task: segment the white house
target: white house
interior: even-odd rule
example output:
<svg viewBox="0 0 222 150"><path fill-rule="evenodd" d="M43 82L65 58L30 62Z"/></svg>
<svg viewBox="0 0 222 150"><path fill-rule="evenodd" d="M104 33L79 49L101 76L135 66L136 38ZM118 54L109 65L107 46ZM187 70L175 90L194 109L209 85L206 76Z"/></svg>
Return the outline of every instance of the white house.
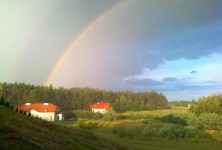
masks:
<svg viewBox="0 0 222 150"><path fill-rule="evenodd" d="M90 107L93 112L105 113L110 109L109 106L110 108L110 103L108 102L101 102L99 103L98 103L90 105Z"/></svg>
<svg viewBox="0 0 222 150"><path fill-rule="evenodd" d="M55 121L59 120L59 121L63 120L63 116L61 112L60 108L53 104L49 103L27 103L23 104L19 106L18 107L19 112L20 110L24 111L28 113L32 113L30 114L34 117L42 118L41 119L49 121Z"/></svg>

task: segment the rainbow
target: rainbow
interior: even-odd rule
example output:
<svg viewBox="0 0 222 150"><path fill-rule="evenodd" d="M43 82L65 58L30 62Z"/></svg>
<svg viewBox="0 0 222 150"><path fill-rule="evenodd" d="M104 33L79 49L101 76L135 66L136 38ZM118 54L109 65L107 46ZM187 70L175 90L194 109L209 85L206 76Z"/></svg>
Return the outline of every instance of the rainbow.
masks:
<svg viewBox="0 0 222 150"><path fill-rule="evenodd" d="M33 24L30 30L26 33L23 41L21 45L20 47L19 45L17 52L15 56L14 62L11 64L14 64L15 65L11 67L14 68L16 68L16 65L19 61L21 57L21 56L28 47L32 41L32 40L40 28L47 19L59 5L60 1L58 0L51 2L47 8L42 12ZM15 69L11 69L11 71L8 76L10 79L10 75L16 74L12 71L15 71Z"/></svg>
<svg viewBox="0 0 222 150"><path fill-rule="evenodd" d="M59 69L62 65L64 62L66 58L77 44L82 40L83 36L96 26L96 24L104 18L109 14L110 14L116 10L125 2L128 2L125 0L121 0L107 9L90 22L74 37L72 41L63 52L60 56L58 60L51 71L45 83L45 85L49 85L53 82L52 81Z"/></svg>

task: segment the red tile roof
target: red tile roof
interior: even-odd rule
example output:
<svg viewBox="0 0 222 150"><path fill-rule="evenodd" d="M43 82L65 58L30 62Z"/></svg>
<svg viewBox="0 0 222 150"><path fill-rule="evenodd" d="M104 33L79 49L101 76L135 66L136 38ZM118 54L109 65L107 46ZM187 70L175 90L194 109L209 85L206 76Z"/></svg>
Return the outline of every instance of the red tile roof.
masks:
<svg viewBox="0 0 222 150"><path fill-rule="evenodd" d="M90 108L93 109L106 109L110 107L110 103L108 102L101 102L99 103L90 105Z"/></svg>
<svg viewBox="0 0 222 150"><path fill-rule="evenodd" d="M56 112L56 111L58 108L56 105L49 103L45 105L43 104L45 103L31 103L30 105L30 102L27 106L27 104L23 104L19 106L18 105L18 110L22 110L28 112L26 111L35 110L39 112Z"/></svg>

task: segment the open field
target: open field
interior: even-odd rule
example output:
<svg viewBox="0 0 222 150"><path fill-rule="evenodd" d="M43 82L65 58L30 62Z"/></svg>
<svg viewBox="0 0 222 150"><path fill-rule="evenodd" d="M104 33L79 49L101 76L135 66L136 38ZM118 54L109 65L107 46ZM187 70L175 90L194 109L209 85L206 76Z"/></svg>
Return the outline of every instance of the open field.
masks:
<svg viewBox="0 0 222 150"><path fill-rule="evenodd" d="M91 131L98 135L102 136L106 139L110 139L114 141L127 149L132 150L148 149L156 150L160 150L164 149L168 150L175 149L182 149L186 150L189 149L204 150L213 149L217 150L221 149L222 145L219 139L212 136L209 131L195 129L192 127L180 125L181 124L165 123L161 122L158 118L159 117L171 114L186 115L188 114L187 108L178 108L160 110L135 112L131 111L125 112L124 115L127 116L125 119L113 121L113 122L101 120L95 120L79 119L77 123L69 122L60 122L59 124L66 125L75 128L80 128Z"/></svg>
<svg viewBox="0 0 222 150"><path fill-rule="evenodd" d="M142 115L153 115L158 116L165 115L173 113L186 113L188 112L188 108L186 107L174 107L171 109L165 109L157 110L141 111L128 111L123 114L129 115L133 115L137 116Z"/></svg>
<svg viewBox="0 0 222 150"><path fill-rule="evenodd" d="M217 131L212 131L198 130L188 126L184 126L180 124L164 123L158 118L165 115L174 114L186 114L187 110L183 108L176 108L164 110L133 112L128 112L124 113L128 118L113 121L113 122L102 120L104 119L95 120L83 119L79 118L77 122L67 121L53 123L30 117L13 111L0 106L0 149L118 149L141 150L151 149L154 150L165 150L180 149L185 150L189 149L200 150L217 150L221 149L222 145L218 137L222 137L219 133L217 137L211 135ZM135 119L136 115L138 118L145 117L144 119Z"/></svg>

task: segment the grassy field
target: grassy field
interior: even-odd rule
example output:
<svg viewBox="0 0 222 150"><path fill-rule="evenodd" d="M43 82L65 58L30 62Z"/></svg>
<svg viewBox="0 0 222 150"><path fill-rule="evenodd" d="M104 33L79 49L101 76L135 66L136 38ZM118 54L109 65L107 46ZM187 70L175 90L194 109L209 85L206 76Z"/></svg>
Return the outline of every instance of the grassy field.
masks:
<svg viewBox="0 0 222 150"><path fill-rule="evenodd" d="M169 114L174 113L186 113L188 112L188 108L186 107L174 107L171 109L166 109L147 111L128 111L123 114L128 115L132 115L139 116L144 115L142 116L151 115L160 116Z"/></svg>
<svg viewBox="0 0 222 150"><path fill-rule="evenodd" d="M102 120L91 120L79 118L77 122L66 121L60 122L49 122L27 116L13 111L0 106L0 149L84 149L115 149L138 150L175 150L179 149L184 150L190 149L197 150L220 150L222 146L222 143L216 139L207 131L198 130L191 127L178 124L164 123L157 118L170 114L187 114L187 108L177 108L151 111L129 112L125 112L124 115L127 116L125 119L113 121L113 122ZM214 131L209 131L213 133Z"/></svg>
<svg viewBox="0 0 222 150"><path fill-rule="evenodd" d="M101 120L95 120L79 119L77 123L67 122L59 122L61 124L75 128L81 128L85 130L89 130L93 132L97 135L101 136L105 139L111 139L111 141L114 141L123 147L130 150L167 150L178 149L185 150L189 149L200 150L218 150L222 148L222 143L216 139L207 131L198 130L188 126L184 126L180 125L162 123L158 118L165 115L174 114L187 114L188 112L187 108L178 108L160 110L135 112L131 111L125 112L123 115L127 116L126 119L113 121L113 122ZM168 132L168 135L164 137L164 132Z"/></svg>

